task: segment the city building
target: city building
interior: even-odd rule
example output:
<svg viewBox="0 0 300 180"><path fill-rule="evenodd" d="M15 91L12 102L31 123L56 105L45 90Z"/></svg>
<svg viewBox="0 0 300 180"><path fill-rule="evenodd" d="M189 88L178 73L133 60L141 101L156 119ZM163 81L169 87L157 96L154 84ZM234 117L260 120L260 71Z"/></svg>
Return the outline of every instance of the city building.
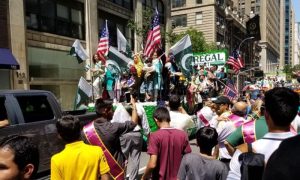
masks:
<svg viewBox="0 0 300 180"><path fill-rule="evenodd" d="M246 38L246 28L244 19L240 17L234 9L232 0L209 0L205 1L201 0L172 0L171 11L173 31L175 33L180 33L192 28L202 32L206 41L209 43L215 43L219 49L226 49L230 55L233 50L238 49L240 43ZM244 43L241 47L242 55L247 65L250 60L250 56L248 56L249 47L248 43Z"/></svg>
<svg viewBox="0 0 300 180"><path fill-rule="evenodd" d="M294 63L294 54L295 49L294 47L296 38L295 40L295 13L292 5L291 4L290 18L291 22L290 20L290 24L289 28L290 26L289 36L290 40L288 41L290 41L289 46L289 54L290 52L289 60L289 64L293 65Z"/></svg>
<svg viewBox="0 0 300 180"><path fill-rule="evenodd" d="M285 11L285 42L284 46L285 48L284 61L284 65L291 64L291 51L290 49L292 42L291 34L292 30L292 23L294 23L291 18L293 17L291 6L291 0L284 0L285 2L285 7L284 5Z"/></svg>
<svg viewBox="0 0 300 180"><path fill-rule="evenodd" d="M300 62L300 22L296 22L298 23L295 23L295 32L294 36L295 34L294 39L295 39L294 44L294 55L293 64L291 65L295 66L293 65L298 65Z"/></svg>
<svg viewBox="0 0 300 180"><path fill-rule="evenodd" d="M239 10L241 16L248 17L252 17L256 14L260 14L260 22L261 40L259 41L259 45L261 48L260 57L260 61L261 69L266 73L275 73L278 65L279 65L280 55L280 44L283 31L277 31L281 28L280 23L282 18L283 20L281 5L279 0L238 0L234 0L235 5Z"/></svg>
<svg viewBox="0 0 300 180"><path fill-rule="evenodd" d="M67 54L75 39L79 39L88 52L89 57L92 57L97 48L99 31L102 26L105 19L107 19L110 33L110 44L116 47L116 27L118 27L129 41L134 50L138 52L141 48L139 44L143 43L143 39L137 35L135 31L131 30L127 27L128 20L134 19L141 27L144 7L157 8L161 17L160 21L164 29L169 30L171 26L170 21L170 10L166 0L96 0L87 1L83 0L1 0L0 3L0 48L6 48L10 49L20 65L20 70L4 70L0 69L1 81L1 85L0 89L39 89L48 90L54 93L64 109L72 109L79 79L82 75L91 81L91 74L85 72L84 68L85 63L89 64L93 62L89 59L84 63L78 64L75 58Z"/></svg>

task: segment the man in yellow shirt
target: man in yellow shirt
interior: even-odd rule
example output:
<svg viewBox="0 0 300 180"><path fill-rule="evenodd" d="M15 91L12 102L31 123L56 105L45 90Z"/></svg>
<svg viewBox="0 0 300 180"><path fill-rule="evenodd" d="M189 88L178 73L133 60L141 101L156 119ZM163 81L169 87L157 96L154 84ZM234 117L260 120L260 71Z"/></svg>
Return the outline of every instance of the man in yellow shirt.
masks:
<svg viewBox="0 0 300 180"><path fill-rule="evenodd" d="M101 180L108 180L110 176L108 173L110 169L108 165L105 157L100 147L88 145L78 139L80 139L80 128L79 119L73 116L69 115L65 116L58 120L56 124L57 130L61 138L67 143L64 150L52 156L51 161L51 179L56 180L75 179L98 180L101 176Z"/></svg>

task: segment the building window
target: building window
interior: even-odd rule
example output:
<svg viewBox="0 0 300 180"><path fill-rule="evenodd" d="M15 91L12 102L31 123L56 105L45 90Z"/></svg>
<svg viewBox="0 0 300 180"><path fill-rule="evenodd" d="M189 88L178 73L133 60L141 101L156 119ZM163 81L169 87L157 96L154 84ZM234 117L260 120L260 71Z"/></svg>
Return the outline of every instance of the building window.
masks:
<svg viewBox="0 0 300 180"><path fill-rule="evenodd" d="M202 12L198 12L197 14L196 12L196 22L197 26L198 24L202 24L203 22L203 16Z"/></svg>
<svg viewBox="0 0 300 180"><path fill-rule="evenodd" d="M186 5L186 1L184 0L172 0L172 8L184 7Z"/></svg>
<svg viewBox="0 0 300 180"><path fill-rule="evenodd" d="M187 15L180 15L176 16L173 16L172 19L173 22L175 27L182 26L182 27L186 27L187 25Z"/></svg>
<svg viewBox="0 0 300 180"><path fill-rule="evenodd" d="M132 50L134 49L134 36L134 32L127 27L128 20L122 18L118 16L105 12L101 12L99 13L98 14L99 19L98 17L99 30L101 31L103 27L106 18L106 20L108 20L109 39L109 42L111 46L117 47L117 28L120 30L125 37L129 44Z"/></svg>
<svg viewBox="0 0 300 180"><path fill-rule="evenodd" d="M118 4L118 5L130 10L133 10L133 0L108 0L116 4Z"/></svg>
<svg viewBox="0 0 300 180"><path fill-rule="evenodd" d="M196 0L197 5L198 4L202 4L202 0Z"/></svg>
<svg viewBox="0 0 300 180"><path fill-rule="evenodd" d="M29 29L61 35L80 39L84 39L84 22L83 24L84 16L83 18L84 12L84 4L76 1L68 2L70 1L56 0L58 1L49 0L25 0L26 18L26 22L28 30Z"/></svg>
<svg viewBox="0 0 300 180"><path fill-rule="evenodd" d="M161 24L164 24L165 20L164 11L164 5L162 1L160 0L143 0L142 3L144 11L147 7L148 8L155 10L157 7L157 9L159 13L159 20Z"/></svg>

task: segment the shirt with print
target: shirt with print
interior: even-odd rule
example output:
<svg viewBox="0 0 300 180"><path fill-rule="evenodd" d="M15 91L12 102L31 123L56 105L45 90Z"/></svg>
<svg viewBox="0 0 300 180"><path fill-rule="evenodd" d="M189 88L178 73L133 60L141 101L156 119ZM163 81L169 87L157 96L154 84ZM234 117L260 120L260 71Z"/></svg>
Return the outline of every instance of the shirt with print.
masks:
<svg viewBox="0 0 300 180"><path fill-rule="evenodd" d="M156 179L163 180L167 179L170 180L176 180L179 168L181 161L183 155L191 152L191 147L190 147L187 135L184 131L172 128L164 128L150 134L148 149L147 153L150 155L157 155L158 158L156 167L153 171L152 175L152 179Z"/></svg>

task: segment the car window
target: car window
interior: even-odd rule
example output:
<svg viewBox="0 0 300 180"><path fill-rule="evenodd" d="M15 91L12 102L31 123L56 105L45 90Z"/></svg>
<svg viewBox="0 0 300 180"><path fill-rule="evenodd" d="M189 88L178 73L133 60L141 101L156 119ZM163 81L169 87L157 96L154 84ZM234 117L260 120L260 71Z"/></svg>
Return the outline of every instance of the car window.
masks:
<svg viewBox="0 0 300 180"><path fill-rule="evenodd" d="M4 127L9 125L10 123L8 119L7 113L5 105L5 97L0 97L0 128Z"/></svg>
<svg viewBox="0 0 300 180"><path fill-rule="evenodd" d="M16 98L19 103L21 109L24 117L24 120L26 123L31 122L41 121L45 120L49 120L54 119L54 116L53 111L48 101L47 96L43 95L40 95L36 96L17 96Z"/></svg>

